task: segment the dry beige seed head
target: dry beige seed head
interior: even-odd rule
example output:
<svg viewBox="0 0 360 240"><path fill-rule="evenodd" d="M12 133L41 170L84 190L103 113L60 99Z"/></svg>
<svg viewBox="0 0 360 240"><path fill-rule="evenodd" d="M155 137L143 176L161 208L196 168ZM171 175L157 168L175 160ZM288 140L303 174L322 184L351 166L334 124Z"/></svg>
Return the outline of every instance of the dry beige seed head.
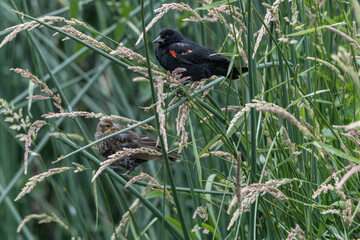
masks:
<svg viewBox="0 0 360 240"><path fill-rule="evenodd" d="M202 18L196 12L195 10L194 10L188 5L184 3L172 3L168 4L164 4L159 8L154 10L154 13L158 13L157 14L146 27L145 30L146 32L160 19L164 16L164 14L171 10L185 11L189 12L195 16L197 18ZM141 34L135 45L138 45L142 39L144 33L141 33Z"/></svg>
<svg viewBox="0 0 360 240"><path fill-rule="evenodd" d="M48 124L44 121L38 120L31 124L31 125L28 131L28 133L25 141L25 145L24 162L24 174L27 174L27 168L28 156L30 151L29 149L31 145L31 138L33 135L35 140L36 136L37 133L43 125Z"/></svg>
<svg viewBox="0 0 360 240"><path fill-rule="evenodd" d="M162 106L165 107L164 94L164 82L162 79L162 78L157 77L155 82L155 86L157 90L157 95L156 112L158 113L159 123L159 130L161 137L162 135L165 150L166 152L168 151L168 147L167 136L165 126L166 121L166 117L163 110Z"/></svg>
<svg viewBox="0 0 360 240"><path fill-rule="evenodd" d="M204 221L207 221L208 220L208 216L207 207L205 206L206 207L202 206L198 206L200 207L197 207L192 217L194 219L195 219L197 215L202 219L204 219Z"/></svg>
<svg viewBox="0 0 360 240"><path fill-rule="evenodd" d="M60 224L63 228L68 229L68 228L62 220L53 213L50 216L46 214L32 214L25 217L19 225L17 229L18 234L27 222L33 219L39 219L39 224L44 223L56 222Z"/></svg>
<svg viewBox="0 0 360 240"><path fill-rule="evenodd" d="M140 207L142 202L138 199L136 199L127 212L123 215L121 220L119 224L116 228L114 233L111 237L111 240L116 240L120 234L120 232L125 226L127 231L129 226L128 224L131 217ZM151 191L152 187L149 183L142 192L142 196L144 196Z"/></svg>
<svg viewBox="0 0 360 240"><path fill-rule="evenodd" d="M291 240L295 239L306 240L306 238L305 238L303 230L300 228L298 224L297 223L295 228L291 228L291 231L286 239L287 240Z"/></svg>
<svg viewBox="0 0 360 240"><path fill-rule="evenodd" d="M178 111L178 115L176 119L176 122L177 136L181 136L181 140L179 149L178 153L179 152L180 154L183 148L187 143L188 138L188 134L185 127L186 121L189 115L189 108L188 103L183 103L185 104L180 105Z"/></svg>
<svg viewBox="0 0 360 240"><path fill-rule="evenodd" d="M110 166L116 162L127 156L135 155L138 154L142 154L140 153L156 156L161 156L162 154L158 151L151 148L143 147L139 147L141 148L128 148L127 150L125 147L123 151L119 151L114 154L110 155L105 161L101 162L101 166L97 171L93 177L91 181L92 183L105 169L105 168Z"/></svg>
<svg viewBox="0 0 360 240"><path fill-rule="evenodd" d="M244 212L249 211L250 205L255 202L258 197L263 195L267 193L273 196L277 199L282 200L287 200L287 198L278 188L283 185L291 182L296 180L294 179L283 179L279 180L271 180L266 182L262 184L258 183L252 184L241 189L240 194L236 194L231 201L228 208L227 213L230 214L232 208L236 203L240 202L241 204L236 210L233 214L233 216L229 224L227 229L229 230L233 225L240 215ZM237 195L240 195L242 199L239 202Z"/></svg>
<svg viewBox="0 0 360 240"><path fill-rule="evenodd" d="M34 176L29 179L25 186L15 199L15 201L19 200L21 198L25 195L29 193L36 185L44 180L49 177L53 175L61 173L68 170L73 169L70 167L60 167L62 168L57 168L49 169L48 171Z"/></svg>

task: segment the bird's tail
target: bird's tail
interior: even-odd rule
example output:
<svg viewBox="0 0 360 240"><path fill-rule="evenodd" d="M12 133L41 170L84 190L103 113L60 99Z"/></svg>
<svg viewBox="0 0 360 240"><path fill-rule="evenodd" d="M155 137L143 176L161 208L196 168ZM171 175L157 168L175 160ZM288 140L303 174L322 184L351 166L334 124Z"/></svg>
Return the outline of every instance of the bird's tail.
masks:
<svg viewBox="0 0 360 240"><path fill-rule="evenodd" d="M229 66L229 63L225 63L223 64L212 65L209 69L210 69L212 74L210 75L218 75L225 76L230 79L236 79L239 77L240 73L243 73L248 72L248 68L246 67L242 67L240 71L239 68L235 66L233 68L231 72L227 75Z"/></svg>
<svg viewBox="0 0 360 240"><path fill-rule="evenodd" d="M239 69L237 67L233 67L232 73L231 71L228 77L231 79L237 79L239 77L240 73ZM241 73L243 74L247 72L248 72L248 67L242 67L241 69Z"/></svg>
<svg viewBox="0 0 360 240"><path fill-rule="evenodd" d="M176 152L176 150L169 152L168 155L170 161L174 162L180 159L181 159L181 155Z"/></svg>

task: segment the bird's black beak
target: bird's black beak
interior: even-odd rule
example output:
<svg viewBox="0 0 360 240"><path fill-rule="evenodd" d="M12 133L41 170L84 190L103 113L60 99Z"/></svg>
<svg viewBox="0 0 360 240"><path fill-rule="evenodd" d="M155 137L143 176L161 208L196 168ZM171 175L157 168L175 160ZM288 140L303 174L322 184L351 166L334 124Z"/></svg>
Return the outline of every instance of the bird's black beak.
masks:
<svg viewBox="0 0 360 240"><path fill-rule="evenodd" d="M164 44L164 40L159 36L154 40L153 39L153 43L159 43Z"/></svg>

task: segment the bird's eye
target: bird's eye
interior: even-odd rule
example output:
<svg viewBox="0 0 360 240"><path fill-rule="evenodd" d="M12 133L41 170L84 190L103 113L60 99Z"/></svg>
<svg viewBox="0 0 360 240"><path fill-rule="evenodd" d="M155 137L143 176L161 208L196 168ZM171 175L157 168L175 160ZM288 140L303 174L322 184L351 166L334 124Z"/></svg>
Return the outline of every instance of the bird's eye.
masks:
<svg viewBox="0 0 360 240"><path fill-rule="evenodd" d="M169 36L165 36L164 40L170 39L169 38Z"/></svg>

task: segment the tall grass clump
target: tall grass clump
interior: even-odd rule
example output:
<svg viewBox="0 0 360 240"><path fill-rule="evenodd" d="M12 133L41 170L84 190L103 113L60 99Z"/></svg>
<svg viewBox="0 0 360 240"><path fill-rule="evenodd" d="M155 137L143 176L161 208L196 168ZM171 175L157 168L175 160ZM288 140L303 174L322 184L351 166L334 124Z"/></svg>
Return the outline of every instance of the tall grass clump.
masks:
<svg viewBox="0 0 360 240"><path fill-rule="evenodd" d="M18 1L6 0L0 3L0 80L0 209L0 237L6 239L287 239L360 239L360 191L360 69L360 6L358 1L296 1L278 0L261 3L257 1L218 1L204 0L184 2L154 1L97 1L91 0L64 2ZM249 72L234 80L216 76L186 85L181 85L183 68L168 73L156 62L152 41L162 28L176 28L193 41L211 48L231 59L231 67L248 66ZM130 180L108 166L128 152L118 152L105 160L97 151L96 144L105 139L93 140L97 124L102 117L122 122L127 128L105 138L132 130L157 139L165 161L150 161L136 168ZM171 164L166 154L176 150L183 158ZM135 149L135 154L145 149Z"/></svg>

